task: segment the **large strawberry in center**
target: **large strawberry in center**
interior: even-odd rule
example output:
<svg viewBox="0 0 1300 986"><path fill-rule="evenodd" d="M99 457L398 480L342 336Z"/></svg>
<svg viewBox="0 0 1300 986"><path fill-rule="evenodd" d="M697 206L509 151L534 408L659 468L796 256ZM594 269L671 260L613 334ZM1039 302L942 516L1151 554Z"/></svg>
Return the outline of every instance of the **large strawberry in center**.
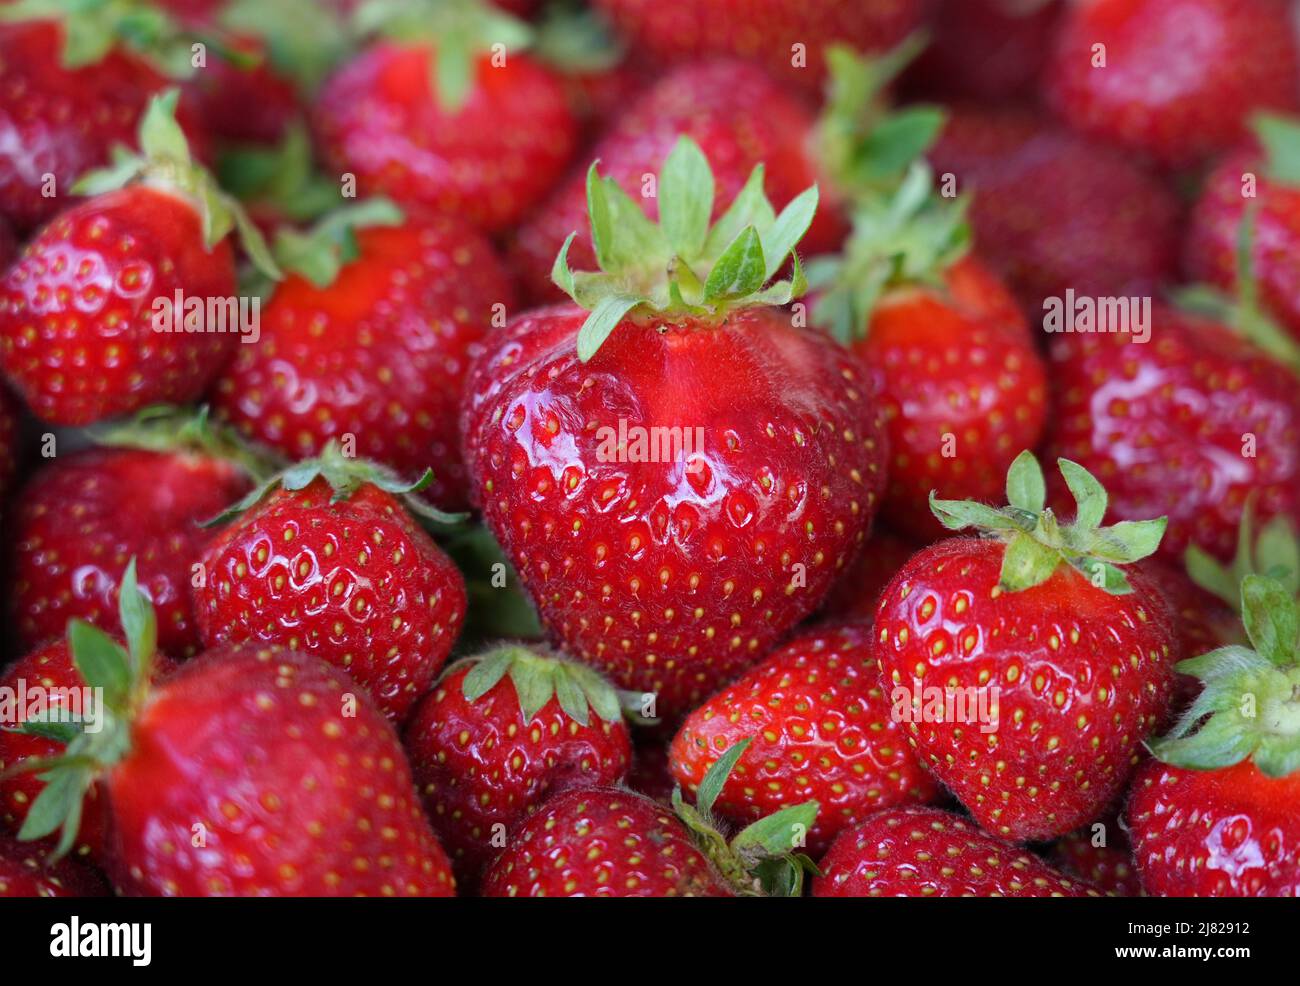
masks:
<svg viewBox="0 0 1300 986"><path fill-rule="evenodd" d="M774 641L817 606L842 568L853 560L869 529L883 485L884 437L861 367L845 349L800 327L783 305L804 286L797 257L792 280L763 287L784 265L815 211L816 191L810 188L776 217L762 190L761 168L711 229L714 184L709 166L698 146L684 137L667 160L658 182L659 225L654 225L617 184L591 169L588 181L589 214L601 273L571 272L565 247L555 265L555 281L580 304L527 313L492 338L472 370L462 429L475 496L537 605L546 628L573 654L602 668L621 685L658 693L660 713L673 714L764 654Z"/></svg>

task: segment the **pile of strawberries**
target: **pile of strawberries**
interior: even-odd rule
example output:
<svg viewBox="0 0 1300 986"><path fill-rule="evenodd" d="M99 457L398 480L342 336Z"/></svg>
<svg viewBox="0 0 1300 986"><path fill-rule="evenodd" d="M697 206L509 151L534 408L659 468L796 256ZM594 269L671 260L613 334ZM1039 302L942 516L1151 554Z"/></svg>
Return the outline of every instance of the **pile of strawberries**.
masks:
<svg viewBox="0 0 1300 986"><path fill-rule="evenodd" d="M0 461L4 673L0 674L0 895L812 896L1300 895L1300 5L1289 0L555 0L7 0L0 9Z"/></svg>

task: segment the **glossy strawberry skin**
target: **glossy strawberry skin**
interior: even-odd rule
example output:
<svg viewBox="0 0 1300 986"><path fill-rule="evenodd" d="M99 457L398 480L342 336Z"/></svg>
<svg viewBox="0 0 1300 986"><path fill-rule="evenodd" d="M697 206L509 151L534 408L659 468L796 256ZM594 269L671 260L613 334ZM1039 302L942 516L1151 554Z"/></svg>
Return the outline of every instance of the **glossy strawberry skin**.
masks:
<svg viewBox="0 0 1300 986"><path fill-rule="evenodd" d="M746 738L754 741L738 761L714 805L714 811L741 826L789 806L815 800L821 806L816 823L807 832L807 850L816 858L837 834L873 812L899 804L932 802L939 793L938 784L916 759L901 725L892 719L890 701L871 653L871 623L865 621L809 630L790 641L690 714L672 743L671 760L674 774L685 791L695 792L710 767L728 749Z"/></svg>
<svg viewBox="0 0 1300 986"><path fill-rule="evenodd" d="M158 611L158 643L163 652L181 657L197 652L199 639L190 597L192 570L215 533L201 526L246 493L250 484L242 470L227 461L200 453L154 451L122 447L103 447L72 453L35 472L16 498L9 523L11 587L8 601L20 640L26 647L64 634L67 622L75 616L120 635L117 595L121 576L131 558L137 559L140 586Z"/></svg>
<svg viewBox="0 0 1300 986"><path fill-rule="evenodd" d="M996 839L961 817L933 808L901 807L882 811L842 833L819 864L824 875L813 880L812 895L822 897L1069 897L1100 896L1095 889L1050 867L1039 858Z"/></svg>
<svg viewBox="0 0 1300 986"><path fill-rule="evenodd" d="M1208 175L1192 215L1184 264L1190 277L1198 281L1214 284L1231 293L1236 291L1237 245L1247 204L1254 208L1253 270L1264 306L1293 336L1300 340L1300 223L1300 188L1270 180L1258 156L1246 149L1230 155ZM1243 176L1255 175L1255 198L1243 197Z"/></svg>
<svg viewBox="0 0 1300 986"><path fill-rule="evenodd" d="M573 171L551 192L515 232L511 257L529 298L539 303L564 299L549 277L557 254L569 233L577 233L568 253L573 270L595 270L585 188L587 167L592 160L600 160L600 173L617 181L653 217L657 216L658 200L641 194L646 175L658 173L667 156L683 133L696 140L711 164L716 183L714 217L721 214L744 185L755 165L764 163L766 192L777 210L819 179L812 151L813 114L800 100L784 91L752 66L730 60L712 60L670 70L617 115L610 127ZM831 188L821 183L821 203L809 232L800 243L800 254L812 255L836 248L845 231Z"/></svg>
<svg viewBox="0 0 1300 986"><path fill-rule="evenodd" d="M323 88L315 105L315 128L329 167L340 173L355 173L361 194L383 194L398 202L446 213L489 231L498 231L514 223L550 188L568 163L576 141L576 125L559 82L545 69L521 55L510 54L504 66L496 67L481 59L465 105L453 113L442 110L430 90L430 50L381 42L367 49L342 68Z"/></svg>
<svg viewBox="0 0 1300 986"><path fill-rule="evenodd" d="M131 895L202 896L451 896L454 884L449 863L422 813L400 741L380 712L363 697L350 706L351 684L342 673L304 653L248 645L216 648L187 663L156 692L133 726L131 751L105 775L111 818L109 871L119 891Z"/></svg>
<svg viewBox="0 0 1300 986"><path fill-rule="evenodd" d="M1142 519L1168 514L1169 525L1159 550L1177 565L1190 542L1225 560L1232 556L1244 503L1254 493L1256 516L1262 523L1277 515L1300 517L1300 399L1293 375L1225 327L1160 307L1153 310L1150 341L1138 345L1125 333L1055 335L1051 349L1051 378L1056 402L1048 441L1049 455L1069 457L1093 473L1108 489L1112 514L1119 519ZM1249 435L1253 437L1255 456L1245 454Z"/></svg>
<svg viewBox="0 0 1300 986"><path fill-rule="evenodd" d="M996 277L978 261L967 257L944 273L942 288L904 288L885 296L873 312L867 335L851 347L867 366L887 422L891 460L882 515L892 527L922 542L942 537L944 530L927 507L931 490L946 499L996 500L1002 492L1006 470L1019 452L1036 447L1044 428L1047 405L1046 371L1018 305Z"/></svg>
<svg viewBox="0 0 1300 986"><path fill-rule="evenodd" d="M51 862L44 858L43 852L30 843L23 843L5 836L0 836L0 898L23 897L75 897L108 896L108 888L100 877L92 871L69 859Z"/></svg>
<svg viewBox="0 0 1300 986"><path fill-rule="evenodd" d="M880 595L900 568L922 547L888 530L875 529L857 560L834 585L822 610L822 616L832 619L873 619Z"/></svg>
<svg viewBox="0 0 1300 986"><path fill-rule="evenodd" d="M684 62L711 56L735 56L755 61L784 85L794 84L816 93L824 77L824 52L832 43L843 43L862 51L882 51L892 47L921 23L925 4L919 0L885 3L864 3L859 0L639 0L596 0L596 5L622 33L631 37L637 50L645 50L658 60ZM806 65L795 65L792 44L804 44Z"/></svg>
<svg viewBox="0 0 1300 986"><path fill-rule="evenodd" d="M1152 896L1300 897L1300 825L1294 808L1300 801L1300 774L1269 780L1248 760L1231 767L1205 771L1177 768L1152 759L1136 775L1126 815L1142 884Z"/></svg>
<svg viewBox="0 0 1300 986"><path fill-rule="evenodd" d="M627 771L631 754L629 731L622 722L608 723L592 713L586 727L570 719L553 696L531 720L525 724L513 683L506 677L472 704L466 701L462 689L469 666L461 666L446 675L418 706L403 734L418 788L434 828L453 859L461 884L470 884L496 852L493 836L510 830L555 791L574 786L611 785L619 782Z"/></svg>
<svg viewBox="0 0 1300 986"><path fill-rule="evenodd" d="M957 192L974 192L970 214L981 258L1005 278L1029 313L1032 325L1041 318L1043 298L1063 296L1070 287L1079 295L1106 296L1149 295L1176 274L1179 237L1179 202L1166 184L1124 153L1079 136L1030 112L1016 109L959 107L952 112L942 134L928 156L939 174L955 175Z"/></svg>
<svg viewBox="0 0 1300 986"><path fill-rule="evenodd" d="M1126 570L1134 591L1126 595L1109 595L1063 565L1043 584L1016 593L999 587L1003 550L1001 541L953 538L926 548L905 565L881 597L875 625L875 654L887 686L906 688L909 700L929 702L929 695L915 695L917 677L923 687L977 689L988 697L987 714L996 706L996 728L966 712L965 721L934 721L931 713L905 725L922 760L990 833L1015 841L1056 837L1096 818L1124 787L1147 735L1164 719L1171 697L1175 642L1165 601L1154 584L1140 571Z"/></svg>
<svg viewBox="0 0 1300 986"><path fill-rule="evenodd" d="M767 308L736 312L721 326L620 325L588 364L577 360L574 337L586 313L569 306L527 313L492 338L471 371L462 430L475 489L487 522L510 557L550 634L572 655L602 669L618 686L658 693L658 715L680 712L762 655L779 636L815 609L865 540L881 493L885 451L883 433L856 360L830 341L791 327L787 314ZM650 453L669 462L623 461L634 454L613 449L620 418L631 428L682 428L681 456Z"/></svg>
<svg viewBox="0 0 1300 986"><path fill-rule="evenodd" d="M567 790L551 797L510 835L508 845L486 871L482 887L483 897L560 897L585 896L617 897L732 896L691 840L686 828L663 806L629 791L606 786Z"/></svg>
<svg viewBox="0 0 1300 986"><path fill-rule="evenodd" d="M237 331L159 332L154 329L154 298L173 299L178 289L187 298L228 298L236 295L233 255L227 240L205 250L199 216L191 204L176 196L140 184L89 199L63 212L34 237L0 285L0 364L30 408L46 422L65 425L84 425L157 403L184 403L197 398L238 343Z"/></svg>
<svg viewBox="0 0 1300 986"><path fill-rule="evenodd" d="M295 274L278 286L263 310L259 343L240 347L235 358L217 380L214 390L216 410L246 435L293 460L317 455L328 441L354 436L357 455L383 463L412 482L432 467L435 481L424 493L444 509L462 509L467 501L458 434L459 398L473 345L485 334L495 314L514 306L513 288L490 243L464 224L442 218L357 230L359 254L329 287L321 288Z"/></svg>
<svg viewBox="0 0 1300 986"><path fill-rule="evenodd" d="M1069 7L1056 40L1046 83L1048 100L1061 117L1080 130L1140 151L1171 168L1191 165L1240 138L1252 110L1294 108L1300 95L1300 63L1289 4L1282 0L1090 0ZM1106 45L1106 66L1093 67L1094 45Z"/></svg>
<svg viewBox="0 0 1300 986"><path fill-rule="evenodd" d="M302 491L277 490L228 526L204 554L205 583L193 592L201 638L206 646L251 640L306 651L346 670L390 718L400 721L429 686L447 658L464 619L466 599L463 579L453 563L411 518L397 499L367 483L349 498L332 504L333 491L319 478Z"/></svg>

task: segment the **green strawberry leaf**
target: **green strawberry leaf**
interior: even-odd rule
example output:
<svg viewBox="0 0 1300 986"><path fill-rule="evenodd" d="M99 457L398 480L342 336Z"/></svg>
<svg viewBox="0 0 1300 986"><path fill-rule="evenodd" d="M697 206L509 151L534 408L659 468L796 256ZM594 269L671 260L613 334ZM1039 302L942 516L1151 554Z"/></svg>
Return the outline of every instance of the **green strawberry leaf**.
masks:
<svg viewBox="0 0 1300 986"><path fill-rule="evenodd" d="M1037 515L1043 511L1046 501L1046 485L1043 471L1036 458L1029 451L1023 451L1013 462L1009 469L1006 482L1006 495L1009 504Z"/></svg>
<svg viewBox="0 0 1300 986"><path fill-rule="evenodd" d="M1300 619L1294 594L1278 581L1264 576L1250 575L1242 581L1242 618L1249 639L1259 654L1279 667L1293 666L1297 660L1297 648Z"/></svg>
<svg viewBox="0 0 1300 986"><path fill-rule="evenodd" d="M68 625L68 640L75 666L89 687L102 689L106 704L112 707L124 704L132 689L131 659L126 650L104 631L79 619L73 619Z"/></svg>
<svg viewBox="0 0 1300 986"><path fill-rule="evenodd" d="M779 855L792 853L797 847L797 836L805 835L816 821L820 806L815 800L787 807L752 823L735 836L731 842L732 849L741 852L751 847L756 847L766 854Z"/></svg>
<svg viewBox="0 0 1300 986"><path fill-rule="evenodd" d="M713 208L715 189L713 176L707 159L696 143L687 139L679 139L665 162L658 184L660 222L669 245L681 257L696 257L702 250L707 236Z"/></svg>
<svg viewBox="0 0 1300 986"><path fill-rule="evenodd" d="M711 815L713 806L735 764L752 743L752 738L747 738L731 746L708 770L698 786L695 802L698 809L706 817Z"/></svg>

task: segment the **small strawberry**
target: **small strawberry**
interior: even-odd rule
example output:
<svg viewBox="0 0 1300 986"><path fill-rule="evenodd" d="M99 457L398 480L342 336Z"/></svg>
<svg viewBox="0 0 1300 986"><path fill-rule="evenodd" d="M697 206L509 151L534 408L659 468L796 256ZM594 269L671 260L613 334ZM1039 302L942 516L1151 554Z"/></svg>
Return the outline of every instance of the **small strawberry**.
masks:
<svg viewBox="0 0 1300 986"><path fill-rule="evenodd" d="M465 617L465 583L454 565L407 511L438 520L450 520L411 495L429 483L429 473L413 484L405 484L375 464L345 457L339 446L330 444L318 459L301 462L262 484L218 519L232 522L206 549L201 563L205 577L193 593L200 635L206 646L253 641L309 652L347 671L391 719L400 721L433 681L449 653Z"/></svg>
<svg viewBox="0 0 1300 986"><path fill-rule="evenodd" d="M91 897L108 896L108 888L97 874L71 860L48 861L36 847L18 842L5 836L0 836L0 898L23 897Z"/></svg>
<svg viewBox="0 0 1300 986"><path fill-rule="evenodd" d="M1200 678L1204 690L1169 733L1149 743L1155 757L1136 776L1126 817L1143 886L1153 896L1295 897L1300 894L1300 819L1294 807L1300 802L1300 613L1292 585L1261 575L1248 575L1241 585L1241 610L1251 647L1228 646L1180 663L1179 670Z"/></svg>
<svg viewBox="0 0 1300 986"><path fill-rule="evenodd" d="M159 648L177 657L195 653L199 640L190 598L191 570L214 535L200 525L249 492L251 476L264 468L207 423L206 415L171 414L158 409L142 413L135 423L101 435L107 446L74 452L36 470L15 498L9 523L8 570L12 579L8 601L19 643L28 647L62 635L69 619L77 617L116 634L123 631L117 623L119 577L129 558L137 557L143 589L160 615Z"/></svg>
<svg viewBox="0 0 1300 986"><path fill-rule="evenodd" d="M99 631L76 620L69 627L69 642L77 668L89 685L103 690L92 728L74 731L64 756L48 761L41 773L47 784L30 808L21 838L39 838L61 830L60 851L74 845L84 791L101 783L109 812L107 867L118 892L130 895L203 896L449 896L454 892L450 866L421 811L400 741L382 714L363 696L352 695L347 677L307 654L255 645L222 646L193 659L159 685L149 686L155 628L152 609L135 588L133 567L123 578L121 619L129 645L125 649Z"/></svg>
<svg viewBox="0 0 1300 986"><path fill-rule="evenodd" d="M625 776L631 755L630 740L615 691L591 669L517 645L506 645L454 664L416 709L404 735L418 787L437 834L453 858L461 886L472 885L485 864L503 844L504 835L553 792L567 787L616 784Z"/></svg>
<svg viewBox="0 0 1300 986"><path fill-rule="evenodd" d="M820 856L834 836L876 810L906 803L925 803L935 798L939 787L908 747L903 727L891 717L892 705L871 655L870 621L818 627L798 635L694 711L677 734L670 749L673 774L688 792L696 792L711 766L729 749L746 737L754 737L714 803L714 812L733 822L751 822L797 802L816 800L820 805L818 820L806 835L810 852Z"/></svg>
<svg viewBox="0 0 1300 986"><path fill-rule="evenodd" d="M93 196L59 215L34 237L0 284L0 364L29 406L41 419L58 424L87 424L161 402L186 402L198 397L237 344L241 325L210 324L205 314L194 315L190 304L218 299L228 313L236 288L233 254L226 234L237 226L251 253L271 275L277 272L260 239L237 204L218 190L212 177L194 163L174 116L177 94L174 90L153 100L140 125L140 141L144 157L125 157L110 169L84 177L77 187Z"/></svg>
<svg viewBox="0 0 1300 986"><path fill-rule="evenodd" d="M432 467L437 478L425 495L448 510L466 505L466 480L457 431L460 394L473 346L487 331L495 313L514 305L513 288L489 241L464 223L444 218L406 219L390 205L372 201L327 215L308 235L282 232L274 252L290 275L276 287L262 310L259 342L242 347L215 384L215 410L246 435L292 459L318 455L327 443L353 436L357 454L381 463L412 481Z"/></svg>
<svg viewBox="0 0 1300 986"><path fill-rule="evenodd" d="M1085 0L1068 6L1051 56L1046 81L1047 99L1058 114L1078 130L1144 153L1172 168L1192 165L1241 138L1247 115L1254 109L1293 109L1300 100L1300 60L1288 0Z"/></svg>
<svg viewBox="0 0 1300 986"><path fill-rule="evenodd" d="M860 824L841 833L819 865L824 873L812 882L814 897L1068 897L1101 896L1095 888L1056 870L1037 857L999 841L958 816L934 808L898 807L877 813Z"/></svg>
<svg viewBox="0 0 1300 986"><path fill-rule="evenodd" d="M471 371L462 431L478 504L537 606L544 626L568 654L599 667L621 687L658 693L659 715L678 713L750 663L820 604L837 574L853 561L866 537L881 490L884 447L878 418L856 360L832 341L793 326L791 316L775 306L790 300L804 278L795 259L793 280L762 287L782 267L814 213L817 191L808 189L777 217L762 191L761 169L710 231L715 182L700 147L683 137L658 178L661 225L653 225L613 180L589 171L590 214L603 273L571 272L565 249L555 263L556 280L581 304L527 313L491 337Z"/></svg>
<svg viewBox="0 0 1300 986"><path fill-rule="evenodd" d="M1109 816L1106 820L1064 836L1054 844L1051 854L1051 861L1066 874L1072 874L1109 895L1120 897L1138 897L1143 895L1131 847L1121 825Z"/></svg>
<svg viewBox="0 0 1300 986"><path fill-rule="evenodd" d="M337 172L354 174L361 193L386 195L401 205L434 209L493 232L513 224L551 187L571 158L578 129L556 76L521 52L530 35L522 24L474 0L445 0L402 5L378 5L394 16L380 25L399 41L377 40L344 66L325 84L315 104L315 126L325 159Z"/></svg>
<svg viewBox="0 0 1300 986"><path fill-rule="evenodd" d="M837 581L828 596L821 615L830 618L857 619L873 619L880 594L903 565L920 550L920 546L887 530L876 529L872 534L859 558Z"/></svg>
<svg viewBox="0 0 1300 986"><path fill-rule="evenodd" d="M812 320L860 356L870 375L887 423L891 461L882 513L891 526L922 542L941 536L943 529L923 503L931 491L948 498L990 499L999 493L1006 471L1019 450L1036 446L1042 434L1046 412L1045 369L1019 307L999 279L968 254L970 230L964 219L964 203L947 203L932 187L929 169L916 163L892 199L861 205L843 257L816 262L810 269L810 283L826 289L813 308Z"/></svg>
<svg viewBox="0 0 1300 986"><path fill-rule="evenodd" d="M992 537L946 539L924 550L903 567L882 596L875 624L875 653L886 683L906 691L905 723L921 759L990 833L1015 841L1053 838L1096 818L1121 792L1137 759L1143 737L1161 722L1171 699L1174 638L1168 609L1157 587L1138 568L1120 569L1155 552L1165 527L1164 519L1099 526L1107 508L1107 493L1092 475L1071 461L1060 460L1060 468L1078 504L1076 522L1064 526L1045 505L1046 483L1036 459L1025 451L1007 474L1007 508L930 498L935 513L952 531L974 526Z"/></svg>

